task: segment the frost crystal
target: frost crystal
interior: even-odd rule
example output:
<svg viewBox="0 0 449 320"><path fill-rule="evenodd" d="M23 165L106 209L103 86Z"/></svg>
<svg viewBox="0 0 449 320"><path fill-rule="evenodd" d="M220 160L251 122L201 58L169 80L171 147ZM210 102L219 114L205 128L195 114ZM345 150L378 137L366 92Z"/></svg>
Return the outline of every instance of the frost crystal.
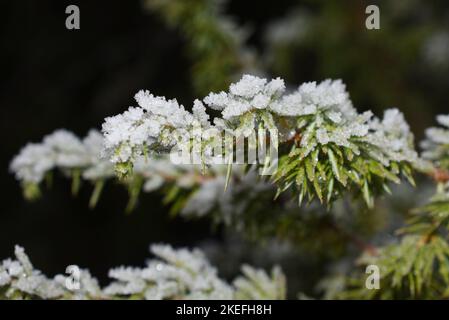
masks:
<svg viewBox="0 0 449 320"><path fill-rule="evenodd" d="M426 139L420 144L423 149L422 157L427 160L433 161L435 162L444 169L449 169L449 115L439 115L437 118L438 123L446 128L430 128L426 130Z"/></svg>
<svg viewBox="0 0 449 320"><path fill-rule="evenodd" d="M56 276L53 280L46 277L37 270L34 269L22 247L16 246L15 250L16 260L5 259L0 266L0 289L5 289L5 297L9 299L23 299L28 298L53 299L67 297L68 299L71 294L65 287L65 281L57 280L64 276Z"/></svg>
<svg viewBox="0 0 449 320"><path fill-rule="evenodd" d="M449 115L440 115L436 117L438 118L437 119L438 123L439 123L444 126L448 128L449 130Z"/></svg>
<svg viewBox="0 0 449 320"><path fill-rule="evenodd" d="M52 134L44 137L43 144L47 146L52 150L55 157L55 165L63 167L81 167L87 165L89 161L87 153L85 152L85 148L81 141L72 133L66 130L57 130Z"/></svg>
<svg viewBox="0 0 449 320"><path fill-rule="evenodd" d="M30 143L25 146L13 160L10 166L10 170L15 173L17 180L38 183L42 180L46 172L50 170L54 167L55 163L54 159L52 155L52 150L47 146L39 144L32 144Z"/></svg>
<svg viewBox="0 0 449 320"><path fill-rule="evenodd" d="M367 140L378 147L384 155L376 154L377 158L388 165L389 160L400 162L401 161L407 161L412 163L418 161L418 155L414 149L413 142L414 139L409 127L404 118L403 114L397 109L389 109L385 111L383 120L375 119L370 122L370 128L372 131Z"/></svg>
<svg viewBox="0 0 449 320"><path fill-rule="evenodd" d="M184 299L232 299L234 294L233 289L228 285L217 277L215 268L211 267L201 252L197 250L190 251L186 249L181 249L175 250L169 246L165 245L152 245L151 250L160 260L153 260L148 263L147 267L142 269L130 268L122 268L111 271L111 276L119 281L112 284L104 290L107 293L112 293L120 295L127 295L140 293L147 299L164 299L180 297L184 297Z"/></svg>
<svg viewBox="0 0 449 320"><path fill-rule="evenodd" d="M206 108L205 107L201 101L197 99L197 100L194 101L194 105L192 109L193 114L195 117L204 128L210 127L209 116L206 112Z"/></svg>
<svg viewBox="0 0 449 320"><path fill-rule="evenodd" d="M272 100L280 96L285 90L285 85L283 80L279 78L268 81L265 79L250 75L244 75L240 81L230 86L229 93L222 92L218 94L212 93L207 96L204 100L205 103L213 109L222 110L222 115L224 119L228 120L241 115L249 111L256 109L266 109Z"/></svg>
<svg viewBox="0 0 449 320"><path fill-rule="evenodd" d="M234 286L238 289L237 298L240 299L265 300L271 300L284 299L286 294L285 289L286 285L285 282L285 278L282 274L279 267L273 268L271 277L261 270L257 270L250 266L244 265L242 268L245 277L239 277L234 282Z"/></svg>
<svg viewBox="0 0 449 320"><path fill-rule="evenodd" d="M16 260L7 259L0 263L0 298L17 299L149 299L196 299L203 300L208 299L223 300L248 298L253 299L285 299L285 284L281 271L277 268L273 269L272 279L263 271L247 266L243 269L246 277L239 277L234 286L230 285L218 277L216 269L210 265L203 253L197 249L191 250L181 248L177 250L168 245L152 245L151 252L157 257L147 262L147 266L143 268L127 267L121 267L110 269L109 276L114 280L102 290L99 286L97 280L91 276L88 270L81 269L79 278L80 288L73 290L68 289L66 283L69 278L63 275L58 275L51 279L46 277L39 271L34 269L24 251L21 247L16 246ZM256 280L263 280L260 284L263 291L248 294L245 289L259 284Z"/></svg>
<svg viewBox="0 0 449 320"><path fill-rule="evenodd" d="M169 148L180 142L176 139L185 136L182 132L186 132L196 123L206 126L209 124L207 115L204 107L200 101L195 101L193 109L193 114L185 110L183 106L178 104L176 100L168 100L163 97L158 97L151 94L147 91L140 91L135 95L135 99L140 107L131 107L122 114L112 117L106 118L102 128L105 139L105 153L113 163L124 163L129 161L133 161L146 154L147 149L157 145L162 148ZM176 128L178 135L171 134Z"/></svg>
<svg viewBox="0 0 449 320"><path fill-rule="evenodd" d="M21 181L25 184L30 183L39 184L47 173L57 167L63 171L78 169L82 170L84 178L90 180L109 177L113 175L113 169L109 161L100 159L100 154L103 147L104 138L102 134L96 130L90 130L88 134L82 141L71 132L64 130L58 130L53 133L44 137L42 143L35 143L26 145L12 161L10 166L10 170L15 173L17 179Z"/></svg>

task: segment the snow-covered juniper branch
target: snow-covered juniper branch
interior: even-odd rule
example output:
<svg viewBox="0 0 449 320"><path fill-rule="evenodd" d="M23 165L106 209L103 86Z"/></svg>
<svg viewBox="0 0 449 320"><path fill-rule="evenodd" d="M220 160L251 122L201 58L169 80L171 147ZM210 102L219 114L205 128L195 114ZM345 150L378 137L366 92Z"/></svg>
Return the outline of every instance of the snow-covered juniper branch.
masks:
<svg viewBox="0 0 449 320"><path fill-rule="evenodd" d="M211 212L220 212L215 216L218 220L245 227L245 231L256 230L261 237L279 234L279 226L288 225L293 238L308 234L307 226L311 221L309 215L288 214L297 211L286 198L294 194L301 199L307 195L309 199L318 198L329 205L354 191L363 195L368 205L372 205L372 195L388 188L387 181L398 182L401 173L413 183L411 176L413 167L432 174L439 185L438 194L425 208L427 214L417 216L410 220L400 243L379 247L366 261L378 263L386 273L384 290L375 297L397 297L406 291L406 296L417 297L447 294L441 289L448 283L443 261L447 261L447 241L444 230L447 226L449 208L447 179L449 142L447 129L430 129L426 132L427 138L422 144L424 151L422 161L413 149L413 137L401 113L395 109L387 110L382 120L373 117L370 113L358 114L352 105L343 84L338 81L304 84L290 94L284 94L285 87L281 78L270 81L252 76L245 76L238 83L231 85L229 92L208 95L204 100L205 104L222 112L222 117L210 122L203 102L196 100L191 114L174 100L167 100L142 91L136 97L139 106L130 109L123 114L107 119L103 127L104 137L93 129L83 141L65 130L59 130L43 139L42 144L28 144L13 161L10 167L22 184L26 195L32 198L38 194L38 186L54 168L72 177L75 192L81 178L92 181L97 185L91 203L95 203L105 180L112 178L117 170L127 178L119 180L129 188L132 208L142 187L147 191L168 187L166 201L174 203L173 208L188 216L202 216ZM277 129L279 133L281 159L272 181L260 178L254 168L233 167L230 187L224 192L228 173L226 166L209 165L205 173L202 165L173 165L163 153L176 144L190 145L193 141L180 139L173 134L177 129L190 138L188 132L198 127L215 128L237 132L244 136L253 129ZM273 214L273 219L263 218L254 204L261 203L256 199L268 196L273 208L279 207L281 215ZM206 158L213 156L213 141L192 136L200 143ZM368 297L366 292L353 295L354 282L350 282L349 289L341 296ZM404 260L411 269L389 269L385 267ZM438 116L438 122L448 128L447 116ZM282 198L271 201L277 187ZM419 254L411 256L407 254L413 246ZM294 224L301 219L299 230ZM414 279L408 274L413 268ZM360 277L355 283L363 284ZM102 150L105 157L98 156Z"/></svg>
<svg viewBox="0 0 449 320"><path fill-rule="evenodd" d="M15 250L16 260L6 259L0 265L0 299L87 299L91 300L108 299L218 299L226 300L233 299L286 299L286 282L283 274L279 267L274 267L270 274L247 265L242 266L243 275L238 277L230 284L218 277L216 269L210 265L203 253L199 249L190 250L183 248L175 250L170 245L152 245L150 249L157 259L148 260L144 268L132 267L120 267L109 270L109 275L113 280L108 286L101 288L96 279L91 276L88 270L80 270L79 275L58 275L51 279L47 277L33 267L23 248L16 246ZM79 288L68 286L67 282L73 283L73 281L79 283Z"/></svg>
<svg viewBox="0 0 449 320"><path fill-rule="evenodd" d="M373 194L388 190L387 181L399 182L399 173L403 174L412 182L412 165L419 159L413 148L413 137L401 113L395 109L387 110L383 121L373 117L369 112L359 115L353 107L343 84L339 81L326 81L319 84L305 83L292 93L284 95L285 87L281 79L268 80L246 75L238 83L231 85L229 93L210 94L203 101L212 108L222 110L222 118L215 118L212 125L204 105L199 99L195 101L192 114L174 100L156 97L145 91L140 92L135 96L139 105L118 116L107 118L103 125L105 154L114 164L117 173L129 177L135 169L141 171L155 161L145 161L149 153L165 152L176 145L187 145L188 149L195 139L201 146L201 160L213 156L214 149L219 141L189 134L196 128L223 130L232 130L239 135L248 136L253 129L276 129L279 133L281 157L274 178L279 193L291 188L296 191L300 203L306 195L311 201L315 196L329 205L347 191L352 190L362 194L367 204L373 206ZM43 144L28 144L13 161L11 167L24 186L26 195L31 198L37 195L36 184L42 180L45 173L56 166L74 176L74 190L82 167L82 177L93 181L112 176L110 164L98 157L102 142L97 132L91 131L82 143L70 133L62 130L44 138ZM98 189L103 185L100 181Z"/></svg>
<svg viewBox="0 0 449 320"><path fill-rule="evenodd" d="M135 97L139 106L130 108L122 114L107 118L103 126L105 141L105 153L115 165L117 173L124 176L130 174L135 163L152 152L164 152L175 146L190 150L195 143L200 145L201 158L206 164L209 157L223 157L227 154L213 154L221 140L192 133L198 127L236 133L236 137L247 137L255 130L276 130L279 134L281 157L274 177L279 193L291 188L295 188L300 203L306 196L311 202L315 197L329 205L351 189L362 195L369 206L373 206L373 195L388 189L387 182L399 183L401 173L413 184L412 167L419 160L413 145L413 136L401 113L396 109L387 110L382 120L376 118L369 112L357 113L342 82L327 80L318 84L314 82L304 84L289 94L285 94L284 80L278 78L271 81L245 74L240 81L230 86L229 92L211 93L203 101L209 108L221 111L222 118L215 118L212 125L203 102L195 99L192 114L176 101L154 96L147 91L141 91Z"/></svg>
<svg viewBox="0 0 449 320"><path fill-rule="evenodd" d="M82 142L66 130L59 130L43 139L43 143L27 145L13 161L10 167L22 184L27 198L38 196L38 185L51 170L56 167L73 177L73 190L77 191L80 176L96 184L90 205L95 205L105 181L114 175L108 156L119 173L128 176L122 182L128 187L130 195L129 209L133 208L142 186L146 192L171 184L168 200L180 200L174 204L176 209L203 215L216 205L213 198L220 198L225 169L221 165L209 166L209 171L202 177L199 166L192 165L172 165L165 156L154 157L154 153L164 151L177 144L191 144L189 132L197 127L230 130L246 136L252 129L260 127L279 130L281 158L273 179L278 188L278 193L292 189L301 201L307 194L310 200L317 196L320 200L329 204L353 189L362 194L369 205L373 204L373 193L388 190L387 181L399 182L399 172L403 173L412 183L411 166L417 163L418 158L413 148L413 138L401 114L395 109L388 110L383 120L373 119L369 111L359 116L353 107L343 84L339 81L326 81L320 84L310 83L304 84L291 94L281 96L285 89L283 81L279 78L271 81L251 76L244 76L238 83L231 85L229 93L210 94L203 100L211 106L222 111L223 118L216 118L212 126L202 101L195 100L192 114L174 100L167 100L142 91L135 95L140 107L132 107L123 114L107 119L103 126L106 158L100 156L103 142L99 133L93 129ZM201 144L202 160L212 155L215 140L206 140L201 136L192 136ZM238 182L256 183L257 177L245 173L239 168L232 173ZM253 191L270 189L269 184L260 178ZM186 191L193 201L186 202L182 191ZM211 201L204 207L205 201L195 205L201 197ZM230 194L224 192L226 200L234 199Z"/></svg>
<svg viewBox="0 0 449 320"><path fill-rule="evenodd" d="M223 218L232 214L241 214L247 206L241 202L237 206L237 198L239 194L245 193L245 204L252 198L250 194L258 195L269 190L273 198L275 190L271 184L258 179L257 173L252 170L248 172L242 167L235 167L232 173L233 184L223 193L225 183L226 167L218 165L209 167L208 171L204 174L200 165L174 165L166 156L156 155L146 161L142 158L135 165L132 176L125 180L118 180L128 189L130 198L127 209L132 210L141 191L150 192L161 189L165 190L166 196L164 202L173 203L173 211L180 211L183 216L202 216L219 206ZM32 200L40 196L41 186L46 180L50 180L55 171L59 171L66 176L73 179L72 190L76 192L84 180L94 185L90 205L94 207L106 182L114 178L114 171L112 163L107 159L100 157L102 146L102 135L96 130L92 129L84 139L80 139L67 130L60 129L48 135L39 143L28 143L13 160L10 167L21 184L26 198ZM239 210L234 211L239 206Z"/></svg>
<svg viewBox="0 0 449 320"><path fill-rule="evenodd" d="M396 241L377 248L377 254L364 254L358 261L364 268L368 265L375 265L379 267L380 273L380 290L365 290L366 274L363 269L351 273L345 281L345 289L340 291L335 297L343 298L386 299L400 299L404 297L415 299L440 299L449 297L449 241L448 237L449 225L449 192L440 193L433 197L427 205L420 209L416 210L405 226L398 231L400 238Z"/></svg>
<svg viewBox="0 0 449 320"><path fill-rule="evenodd" d="M15 173L16 178L20 181L26 198L31 200L37 198L40 194L40 190L39 186L44 179L50 180L53 170L57 168L67 175L73 178L73 186L72 191L77 192L81 178L91 181L102 181L114 176L113 167L108 161L101 160L100 153L102 149L103 141L101 134L96 130L91 130L85 138L81 140L72 133L64 129L60 129L44 137L43 141L39 143L28 143L13 160L10 166L10 170Z"/></svg>
<svg viewBox="0 0 449 320"><path fill-rule="evenodd" d="M232 182L225 193L226 168L220 165L210 166L206 173L203 173L200 166L190 165L174 165L166 157L158 156L137 164L131 178L119 181L129 192L128 211L133 208L141 192L158 191L165 194L164 203L171 205L171 212L187 218L201 218L207 216L214 224L224 224L244 234L246 238L255 240L273 236L299 246L314 249L320 244L339 247L344 241L344 234L337 232L333 218L347 216L344 229L350 228L349 216L343 212L347 209L342 205L334 206L330 216L322 215L322 208L316 204L303 208L299 211L289 193L284 194L273 201L277 189L270 182L259 179L258 173L254 170L245 171L243 167L234 166L231 178ZM89 131L88 137L81 139L64 130L58 130L44 138L42 142L26 146L13 161L11 167L22 184L26 196L37 196L45 177L53 176L55 170L73 179L73 184L80 185L78 177L94 185L90 204L91 208L95 205L105 184L113 178L113 167L109 160L100 158L101 144L101 134L95 130ZM49 141L59 140L60 148L51 148ZM74 159L82 159L70 162L58 160L70 157ZM40 166L44 161L47 166ZM70 147L75 144L78 148Z"/></svg>
<svg viewBox="0 0 449 320"><path fill-rule="evenodd" d="M399 240L379 248L377 253L369 255L364 254L360 260L362 266L375 265L380 268L381 280L379 290L366 290L365 285L366 274L362 271L358 273L352 273L345 281L346 288L333 297L348 298L372 298L392 299L406 297L416 299L440 299L449 297L449 240L448 236L449 228L449 181L447 177L449 150L449 129L442 128L431 128L426 131L426 140L421 144L424 150L422 157L434 163L435 169L434 177L438 185L436 194L423 207L413 211L405 226L398 230ZM438 116L437 121L445 127L449 128L449 116Z"/></svg>

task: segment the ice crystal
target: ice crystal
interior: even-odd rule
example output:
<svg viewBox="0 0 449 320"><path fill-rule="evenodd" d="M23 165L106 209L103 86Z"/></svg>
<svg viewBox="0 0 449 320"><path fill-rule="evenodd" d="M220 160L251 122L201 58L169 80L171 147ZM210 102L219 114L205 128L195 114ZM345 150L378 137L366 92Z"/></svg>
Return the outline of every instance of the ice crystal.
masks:
<svg viewBox="0 0 449 320"><path fill-rule="evenodd" d="M42 181L46 172L53 168L55 164L54 158L52 156L52 150L48 146L34 143L27 144L13 160L10 166L10 170L15 173L17 180L38 183Z"/></svg>
<svg viewBox="0 0 449 320"><path fill-rule="evenodd" d="M437 118L438 123L444 127L436 127L430 128L426 130L426 139L420 144L423 149L422 158L435 162L444 169L449 169L449 115L439 115Z"/></svg>
<svg viewBox="0 0 449 320"><path fill-rule="evenodd" d="M11 299L26 299L24 298L53 299L69 298L76 299L86 299L102 296L96 280L92 279L87 271L81 271L80 280L82 289L76 292L72 292L66 288L65 283L66 276L61 275L57 275L54 279L50 279L45 276L39 271L34 269L23 249L17 245L15 249L16 260L6 259L0 265L0 289L5 289L5 297Z"/></svg>
<svg viewBox="0 0 449 320"><path fill-rule="evenodd" d="M106 178L113 175L112 165L106 160L101 160L100 155L104 140L103 135L96 130L90 130L87 136L82 141L72 133L66 130L58 130L53 133L44 137L43 141L40 143L27 144L12 161L10 166L10 170L15 173L17 179L21 181L25 184L29 183L38 184L42 181L46 174L57 167L63 171L78 169L83 171L83 177L88 180L96 180L100 178Z"/></svg>
<svg viewBox="0 0 449 320"><path fill-rule="evenodd" d="M245 266L244 270L245 276L238 279L235 286L230 285L218 277L216 269L210 265L204 254L198 249L189 250L184 248L175 250L171 246L159 244L151 246L150 250L157 258L148 261L145 268L123 266L109 270L109 276L114 280L102 290L99 286L97 280L91 276L88 270L80 269L79 280L79 289L69 289L67 285L68 276L58 275L52 279L48 278L39 271L33 268L23 249L17 246L15 252L17 260L6 259L0 265L0 298L17 299L140 299L213 299L226 300L243 297L253 299L263 298L272 299L284 299L285 295L278 294L285 291L285 283L278 281L284 278L280 270L274 269L272 278L266 275L264 271ZM259 281L263 291L248 296L244 289L251 285L255 280Z"/></svg>
<svg viewBox="0 0 449 320"><path fill-rule="evenodd" d="M370 122L370 128L372 131L367 140L378 147L387 158L379 154L378 156L381 161L387 165L390 161L394 161L398 162L403 161L407 161L412 163L418 161L418 156L414 148L413 136L407 123L404 118L403 114L397 109L387 109L382 120L376 119Z"/></svg>
<svg viewBox="0 0 449 320"><path fill-rule="evenodd" d="M273 268L271 277L261 270L257 270L250 266L246 265L242 266L244 277L240 277L235 280L233 284L238 290L237 297L241 299L262 300L271 300L284 299L286 294L285 289L286 286L284 277L279 267Z"/></svg>
<svg viewBox="0 0 449 320"><path fill-rule="evenodd" d="M62 167L83 167L89 163L88 153L86 151L84 146L80 140L72 133L66 130L62 129L56 131L48 136L44 137L43 144L49 147L53 152L55 163L55 165Z"/></svg>
<svg viewBox="0 0 449 320"><path fill-rule="evenodd" d="M163 147L169 147L174 145L177 141L171 133L172 129L188 129L196 119L203 124L207 122L207 116L199 103L196 103L194 109L194 115L185 110L176 100L168 100L163 97L157 97L146 91L141 90L135 95L135 99L140 107L131 107L122 114L112 117L106 118L102 128L103 133L105 137L105 153L110 156L110 160L114 163L123 163L137 158L143 155L147 152L146 147L152 147L155 143L159 144Z"/></svg>
<svg viewBox="0 0 449 320"><path fill-rule="evenodd" d="M229 89L229 93L221 92L217 94L213 93L209 94L204 100L205 103L213 109L222 110L223 119L228 120L240 116L249 111L256 109L266 109L274 98L275 99L285 91L285 85L283 80L279 78L274 79L269 82L265 79L250 75L244 75L240 81L231 85Z"/></svg>

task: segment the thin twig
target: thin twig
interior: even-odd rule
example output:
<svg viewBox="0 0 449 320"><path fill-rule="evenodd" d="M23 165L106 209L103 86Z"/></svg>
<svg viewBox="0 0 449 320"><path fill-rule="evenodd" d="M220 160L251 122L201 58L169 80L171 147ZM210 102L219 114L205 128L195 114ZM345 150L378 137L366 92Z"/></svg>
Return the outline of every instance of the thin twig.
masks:
<svg viewBox="0 0 449 320"><path fill-rule="evenodd" d="M440 183L444 183L449 182L449 172L446 170L438 168L435 168L434 170L429 173L429 174L436 182Z"/></svg>

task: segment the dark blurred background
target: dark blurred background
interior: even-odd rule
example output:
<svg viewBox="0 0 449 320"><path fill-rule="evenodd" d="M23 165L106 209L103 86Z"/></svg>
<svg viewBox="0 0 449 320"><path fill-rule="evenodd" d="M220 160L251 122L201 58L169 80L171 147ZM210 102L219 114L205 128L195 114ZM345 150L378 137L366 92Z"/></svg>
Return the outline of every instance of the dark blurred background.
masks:
<svg viewBox="0 0 449 320"><path fill-rule="evenodd" d="M20 1L2 1L0 22L2 49L0 53L1 76L0 97L0 113L2 144L0 152L0 259L11 256L15 243L24 246L37 268L50 275L63 271L67 265L75 263L90 269L93 274L104 280L110 267L118 265L142 265L148 254L148 243L163 242L179 246L196 245L209 238L221 240L221 229L212 231L207 220L187 221L169 216L158 195L146 195L141 198L138 208L130 215L123 214L128 196L123 188L112 184L108 185L95 211L87 208L91 187L85 185L76 199L70 195L70 184L65 178L56 178L52 190L46 190L40 200L30 203L23 199L20 186L8 171L10 159L29 141L40 141L43 136L59 128L66 128L83 137L90 128L100 128L104 118L121 112L134 103L132 96L139 90L145 88L158 95L173 96L188 107L196 96L191 77L192 57L185 53L188 41L179 30L167 26L158 14L144 8L142 1L105 1L24 0ZM370 3L363 1L242 1L234 0L225 5L225 11L240 25L246 26L249 34L247 43L259 56L268 75L283 77L291 84L327 78L342 78L346 83L356 106L361 109L372 109L379 115L386 107L397 107L404 112L418 138L422 137L423 130L434 123L434 115L448 112L447 94L449 90L449 45L445 38L449 31L449 5L447 1L372 1L381 7L381 30L366 31L364 8ZM79 5L81 12L81 30L65 29L65 7L70 4Z"/></svg>

